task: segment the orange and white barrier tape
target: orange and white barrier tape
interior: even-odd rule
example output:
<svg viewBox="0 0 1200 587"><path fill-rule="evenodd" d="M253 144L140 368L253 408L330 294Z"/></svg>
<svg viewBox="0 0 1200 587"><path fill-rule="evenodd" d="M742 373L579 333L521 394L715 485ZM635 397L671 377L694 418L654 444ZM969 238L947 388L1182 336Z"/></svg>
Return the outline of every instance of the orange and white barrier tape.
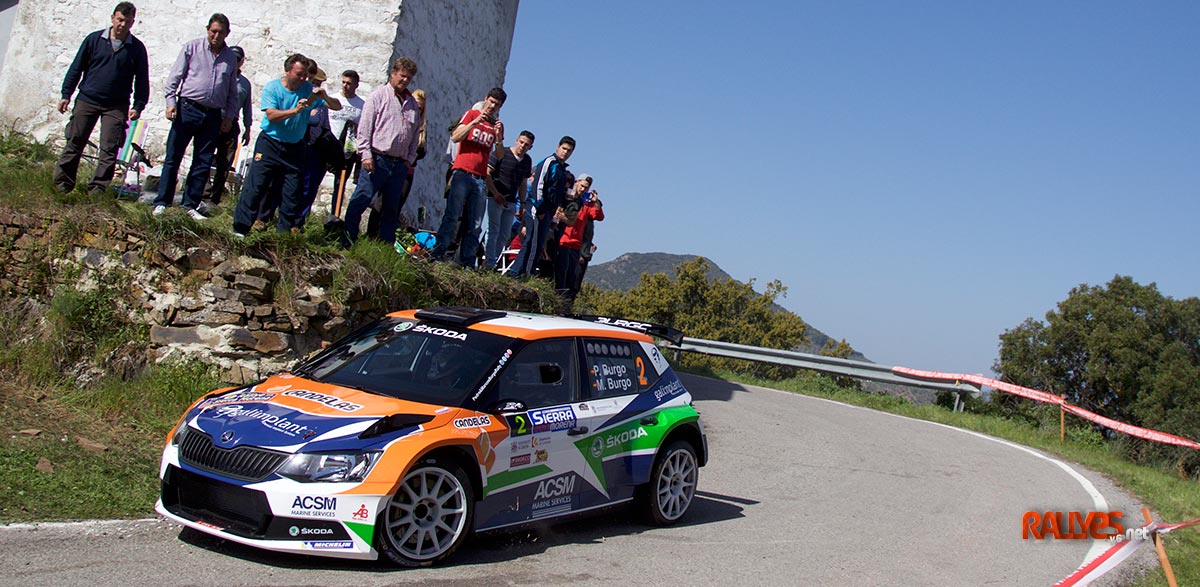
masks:
<svg viewBox="0 0 1200 587"><path fill-rule="evenodd" d="M1060 406L1066 411L1102 426L1136 437L1171 445L1200 450L1200 443L1178 436L1155 430L1139 427L1113 420L1079 407L1069 404L1060 396L1034 389L1024 387L978 375L958 374L919 370L903 367L893 367L893 372L903 376L940 381L963 381L979 386L987 386L1008 393L1033 400Z"/></svg>
<svg viewBox="0 0 1200 587"><path fill-rule="evenodd" d="M1143 546L1153 542L1153 534L1165 534L1177 529L1200 524L1200 518L1176 524L1161 524L1155 521L1140 528L1146 531L1143 537L1137 537L1127 540L1120 540L1107 550L1081 567L1069 576L1058 582L1052 587L1083 587L1107 573L1121 564Z"/></svg>

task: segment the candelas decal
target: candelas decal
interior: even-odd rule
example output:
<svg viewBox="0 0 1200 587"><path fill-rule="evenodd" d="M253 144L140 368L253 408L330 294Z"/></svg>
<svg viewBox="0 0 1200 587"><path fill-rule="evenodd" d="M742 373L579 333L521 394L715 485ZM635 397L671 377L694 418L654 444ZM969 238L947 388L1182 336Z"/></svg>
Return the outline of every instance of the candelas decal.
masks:
<svg viewBox="0 0 1200 587"><path fill-rule="evenodd" d="M490 426L492 422L489 416L485 415L481 416L478 416L462 418L454 420L453 423L454 427L459 429L470 428L474 428Z"/></svg>
<svg viewBox="0 0 1200 587"><path fill-rule="evenodd" d="M294 397L322 404L334 409L345 412L355 412L364 406L343 400L338 397L321 393L303 390L291 390L283 393L282 396Z"/></svg>

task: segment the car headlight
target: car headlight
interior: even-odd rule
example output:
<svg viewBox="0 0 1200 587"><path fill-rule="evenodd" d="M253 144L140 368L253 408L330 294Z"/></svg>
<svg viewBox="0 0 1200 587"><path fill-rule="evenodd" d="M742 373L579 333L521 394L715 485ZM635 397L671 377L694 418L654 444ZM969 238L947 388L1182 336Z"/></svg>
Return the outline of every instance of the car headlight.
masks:
<svg viewBox="0 0 1200 587"><path fill-rule="evenodd" d="M381 452L360 452L351 453L293 454L276 472L280 475L301 482L359 482L365 478L379 458Z"/></svg>
<svg viewBox="0 0 1200 587"><path fill-rule="evenodd" d="M172 446L176 446L180 445L188 429L187 421L185 419L177 426L172 435L170 443Z"/></svg>

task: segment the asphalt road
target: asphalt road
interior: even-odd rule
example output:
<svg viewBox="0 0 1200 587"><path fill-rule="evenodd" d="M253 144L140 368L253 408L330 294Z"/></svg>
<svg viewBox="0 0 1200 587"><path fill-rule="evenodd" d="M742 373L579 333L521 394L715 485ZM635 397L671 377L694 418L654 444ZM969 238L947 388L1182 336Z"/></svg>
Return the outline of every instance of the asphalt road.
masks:
<svg viewBox="0 0 1200 587"><path fill-rule="evenodd" d="M1020 535L1020 516L1028 510L1120 510L1140 521L1140 505L1096 473L1059 463L1027 449L971 433L822 400L685 375L708 431L711 461L701 472L698 497L681 525L654 529L629 520L631 512L621 509L549 527L480 536L460 550L450 565L432 569L395 569L379 563L346 562L269 553L215 539L158 519L0 526L0 584L72 587L86 585L393 585L415 583L434 586L579 584L584 585L1006 585L1052 585L1083 563L1090 541L1023 541ZM1152 549L1143 548L1137 557L1098 585L1122 584L1137 567L1155 564Z"/></svg>

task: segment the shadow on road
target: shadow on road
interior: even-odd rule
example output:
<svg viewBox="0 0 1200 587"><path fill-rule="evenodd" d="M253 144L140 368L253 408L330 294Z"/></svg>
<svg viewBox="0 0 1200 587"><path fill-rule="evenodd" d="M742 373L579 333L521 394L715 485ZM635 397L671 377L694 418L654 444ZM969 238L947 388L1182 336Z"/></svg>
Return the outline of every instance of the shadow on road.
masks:
<svg viewBox="0 0 1200 587"><path fill-rule="evenodd" d="M748 393L742 385L706 376L679 372L677 374L695 401L730 401L736 393Z"/></svg>
<svg viewBox="0 0 1200 587"><path fill-rule="evenodd" d="M582 514L577 518L557 523L532 525L513 530L498 530L477 535L460 549L444 566L448 567L497 563L540 554L554 547L572 544L599 544L610 538L666 531L636 522L637 516L631 507L624 505ZM178 536L181 541L194 546L257 564L292 569L337 570L375 572L391 572L405 570L381 561L350 561L267 551L235 543L184 527ZM743 506L758 505L758 501L708 492L698 491L689 511L678 526L693 526L743 518Z"/></svg>

